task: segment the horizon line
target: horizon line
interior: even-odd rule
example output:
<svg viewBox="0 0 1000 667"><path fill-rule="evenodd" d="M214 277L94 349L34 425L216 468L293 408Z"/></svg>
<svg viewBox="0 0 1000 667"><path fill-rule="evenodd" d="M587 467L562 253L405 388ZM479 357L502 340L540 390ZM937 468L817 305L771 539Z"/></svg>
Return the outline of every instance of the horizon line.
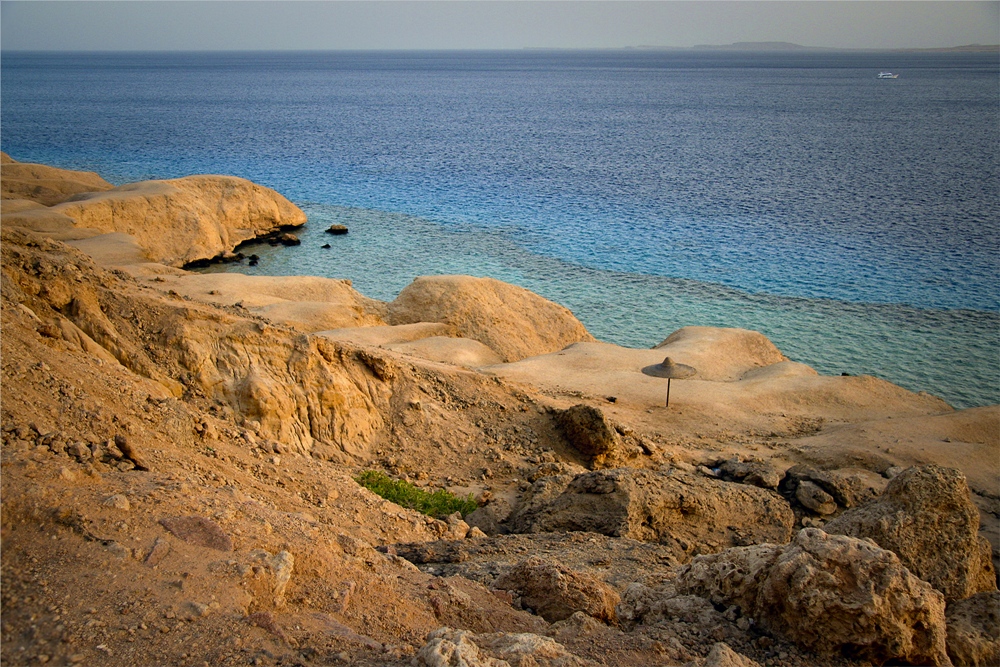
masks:
<svg viewBox="0 0 1000 667"><path fill-rule="evenodd" d="M283 48L255 49L215 49L211 48L177 49L31 49L0 47L0 53L193 53L341 53L388 52L403 53L466 52L473 53L541 51L575 52L622 51L739 51L772 52L822 51L831 52L984 52L1000 51L1000 44L988 44L974 43L943 47L840 47L810 46L787 42L737 42L729 44L700 44L689 46L672 46L646 45L611 47L586 46L576 47L559 47L537 46L484 48L323 48L305 49Z"/></svg>

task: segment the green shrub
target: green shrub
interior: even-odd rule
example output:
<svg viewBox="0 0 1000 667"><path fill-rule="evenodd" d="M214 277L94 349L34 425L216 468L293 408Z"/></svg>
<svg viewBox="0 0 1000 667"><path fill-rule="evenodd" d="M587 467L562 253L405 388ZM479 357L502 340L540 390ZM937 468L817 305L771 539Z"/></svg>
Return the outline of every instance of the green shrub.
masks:
<svg viewBox="0 0 1000 667"><path fill-rule="evenodd" d="M464 500L443 489L431 493L418 488L406 481L392 479L383 472L374 470L365 470L354 479L360 484L380 496L403 507L409 508L437 518L443 518L457 511L461 513L463 517L475 510L478 506L471 493Z"/></svg>

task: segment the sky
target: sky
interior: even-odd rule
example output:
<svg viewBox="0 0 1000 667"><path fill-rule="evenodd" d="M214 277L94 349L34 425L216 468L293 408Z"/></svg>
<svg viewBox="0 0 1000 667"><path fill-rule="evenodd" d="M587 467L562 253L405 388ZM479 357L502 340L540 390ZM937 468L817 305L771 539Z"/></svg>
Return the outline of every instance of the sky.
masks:
<svg viewBox="0 0 1000 667"><path fill-rule="evenodd" d="M1000 44L1000 1L846 1L668 0L473 0L321 1L275 0L259 2L190 0L176 1L4 1L0 1L0 49L5 50L272 50L614 48L646 46L675 47L742 42L781 41L816 47L876 49L949 47L975 43Z"/></svg>

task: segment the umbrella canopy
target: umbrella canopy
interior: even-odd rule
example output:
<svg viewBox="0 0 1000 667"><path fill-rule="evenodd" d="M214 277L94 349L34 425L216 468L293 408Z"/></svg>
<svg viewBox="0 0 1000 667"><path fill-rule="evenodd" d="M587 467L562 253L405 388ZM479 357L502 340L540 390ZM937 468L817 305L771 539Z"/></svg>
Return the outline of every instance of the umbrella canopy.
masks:
<svg viewBox="0 0 1000 667"><path fill-rule="evenodd" d="M642 373L650 376L671 379L681 379L690 377L696 374L696 369L687 365L676 363L669 357L666 357L663 362L642 368Z"/></svg>

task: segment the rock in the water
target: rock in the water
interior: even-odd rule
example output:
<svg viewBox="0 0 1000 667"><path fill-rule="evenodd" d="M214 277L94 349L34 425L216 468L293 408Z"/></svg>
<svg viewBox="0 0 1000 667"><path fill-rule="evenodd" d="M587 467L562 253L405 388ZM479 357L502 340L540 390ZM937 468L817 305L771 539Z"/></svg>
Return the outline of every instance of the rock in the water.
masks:
<svg viewBox="0 0 1000 667"><path fill-rule="evenodd" d="M783 546L764 545L736 549L698 558L681 570L675 582L677 593L701 595L718 604L736 604L764 629L817 653L844 655L881 664L891 660L930 665L946 665L944 599L940 593L910 573L896 555L865 540L839 535L829 535L818 529L803 529L790 544Z"/></svg>
<svg viewBox="0 0 1000 667"><path fill-rule="evenodd" d="M499 590L511 590L521 596L522 603L550 622L555 622L568 618L578 611L608 623L616 622L615 607L621 599L618 593L608 585L589 575L574 571L539 557L532 557L516 565L494 582L493 587Z"/></svg>
<svg viewBox="0 0 1000 667"><path fill-rule="evenodd" d="M301 244L301 240L293 233L284 233L277 237L280 244L286 246L296 246Z"/></svg>
<svg viewBox="0 0 1000 667"><path fill-rule="evenodd" d="M621 437L600 409L584 404L580 404L556 413L555 419L570 445L584 457L591 469L602 467L606 460L617 453L621 445Z"/></svg>
<svg viewBox="0 0 1000 667"><path fill-rule="evenodd" d="M161 519L159 523L171 533L180 539L193 544L222 551L232 551L233 547L232 540L219 525L209 519L199 516L180 516Z"/></svg>
<svg viewBox="0 0 1000 667"><path fill-rule="evenodd" d="M348 234L349 230L345 225L337 224L332 224L325 232L334 235L344 235Z"/></svg>
<svg viewBox="0 0 1000 667"><path fill-rule="evenodd" d="M1000 665L1000 592L992 591L977 594L969 598L948 604L946 612L947 626L947 646L949 655L956 667L984 667Z"/></svg>
<svg viewBox="0 0 1000 667"><path fill-rule="evenodd" d="M536 496L530 498L531 506L522 512L518 507L513 529L524 532L587 531L669 545L676 550L679 558L739 546L764 542L785 543L791 538L794 516L787 502L775 493L751 486L726 482L674 470L664 472L626 468L586 472L575 477L558 496L548 502ZM544 478L537 483L544 481L554 484L555 478Z"/></svg>
<svg viewBox="0 0 1000 667"><path fill-rule="evenodd" d="M826 525L826 532L872 539L883 548L893 551L910 571L942 592L948 600L960 600L979 592L996 590L996 583L989 543L978 534L979 512L971 500L965 476L958 470L932 465L910 468L892 479L878 500L848 511Z"/></svg>
<svg viewBox="0 0 1000 667"><path fill-rule="evenodd" d="M556 351L576 342L595 340L569 310L523 288L493 279L464 276L432 276L418 278L405 288L389 306L389 324L400 325L422 322L438 322L451 325L459 336L476 340L493 349L506 362Z"/></svg>

